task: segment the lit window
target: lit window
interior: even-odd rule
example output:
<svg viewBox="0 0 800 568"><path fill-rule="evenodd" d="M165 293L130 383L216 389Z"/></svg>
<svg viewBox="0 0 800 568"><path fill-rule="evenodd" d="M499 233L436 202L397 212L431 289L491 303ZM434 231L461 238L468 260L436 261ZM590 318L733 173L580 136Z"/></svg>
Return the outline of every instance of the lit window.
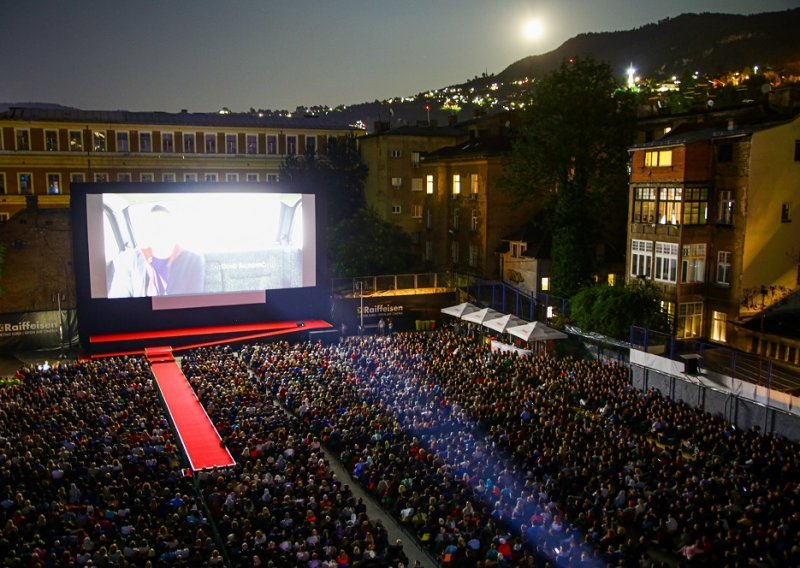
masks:
<svg viewBox="0 0 800 568"><path fill-rule="evenodd" d="M734 203L731 191L719 191L718 218L718 223L724 225L732 225L734 218Z"/></svg>
<svg viewBox="0 0 800 568"><path fill-rule="evenodd" d="M82 135L81 131L69 131L69 147L70 151L83 151L83 146Z"/></svg>
<svg viewBox="0 0 800 568"><path fill-rule="evenodd" d="M421 160L421 153L419 152L412 152L411 155L411 162L412 166L416 167L420 165L419 164Z"/></svg>
<svg viewBox="0 0 800 568"><path fill-rule="evenodd" d="M60 174L47 174L48 194L61 194Z"/></svg>
<svg viewBox="0 0 800 568"><path fill-rule="evenodd" d="M402 186L402 178L400 177L392 177L391 180L391 184L393 188L398 189Z"/></svg>
<svg viewBox="0 0 800 568"><path fill-rule="evenodd" d="M704 282L705 262L706 246L703 242L702 244L693 244L683 245L682 250L682 271L681 282L686 283L693 283Z"/></svg>
<svg viewBox="0 0 800 568"><path fill-rule="evenodd" d="M421 192L423 189L423 178L412 178L412 188L411 186L412 191L416 191Z"/></svg>
<svg viewBox="0 0 800 568"><path fill-rule="evenodd" d="M554 306L547 306L546 311L546 317L549 321L550 320L556 317L557 314Z"/></svg>
<svg viewBox="0 0 800 568"><path fill-rule="evenodd" d="M196 149L196 138L194 133L183 133L183 151L186 153L195 153Z"/></svg>
<svg viewBox="0 0 800 568"><path fill-rule="evenodd" d="M672 164L672 150L662 150L660 151L649 151L645 152L645 167L670 167Z"/></svg>
<svg viewBox="0 0 800 568"><path fill-rule="evenodd" d="M46 151L59 151L58 136L58 132L53 130L45 130L45 147Z"/></svg>
<svg viewBox="0 0 800 568"><path fill-rule="evenodd" d="M683 225L699 225L706 224L708 216L708 189L704 188L685 188L683 194Z"/></svg>
<svg viewBox="0 0 800 568"><path fill-rule="evenodd" d="M99 131L93 131L93 151L98 152L106 152L106 136L105 132Z"/></svg>
<svg viewBox="0 0 800 568"><path fill-rule="evenodd" d="M656 219L656 189L652 187L635 187L634 192L633 217L633 223L655 223Z"/></svg>
<svg viewBox="0 0 800 568"><path fill-rule="evenodd" d="M454 174L452 178L452 193L455 197L461 193L461 179L459 174Z"/></svg>
<svg viewBox="0 0 800 568"><path fill-rule="evenodd" d="M540 289L541 291L546 292L550 290L550 278L548 277L543 277L541 278Z"/></svg>
<svg viewBox="0 0 800 568"><path fill-rule="evenodd" d="M681 217L682 188L659 188L658 205L658 224L676 225L680 223Z"/></svg>
<svg viewBox="0 0 800 568"><path fill-rule="evenodd" d="M426 178L426 193L430 195L434 194L434 176L432 175L427 175Z"/></svg>
<svg viewBox="0 0 800 568"><path fill-rule="evenodd" d="M680 303L678 306L678 318L676 334L678 338L685 338L700 337L702 334L702 322L703 306L702 302L694 302L690 303Z"/></svg>
<svg viewBox="0 0 800 568"><path fill-rule="evenodd" d="M616 274L610 272L607 276L607 285L612 287L616 285Z"/></svg>
<svg viewBox="0 0 800 568"><path fill-rule="evenodd" d="M651 278L652 262L653 241L631 240L631 268L630 275L637 277Z"/></svg>
<svg viewBox="0 0 800 568"><path fill-rule="evenodd" d="M129 133L125 132L117 131L116 136L116 152L129 152Z"/></svg>
<svg viewBox="0 0 800 568"><path fill-rule="evenodd" d="M470 182L471 192L472 197L475 198L479 192L479 178L478 174L471 174Z"/></svg>
<svg viewBox="0 0 800 568"><path fill-rule="evenodd" d="M731 282L732 271L731 270L732 252L728 251L718 251L717 263L716 284L729 286Z"/></svg>

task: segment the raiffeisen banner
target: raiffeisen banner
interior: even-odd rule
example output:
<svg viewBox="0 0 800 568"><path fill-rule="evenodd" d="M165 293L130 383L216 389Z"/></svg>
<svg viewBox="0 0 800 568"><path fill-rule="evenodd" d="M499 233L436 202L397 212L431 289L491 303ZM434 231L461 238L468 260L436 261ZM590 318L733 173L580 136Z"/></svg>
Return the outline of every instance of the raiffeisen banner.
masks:
<svg viewBox="0 0 800 568"><path fill-rule="evenodd" d="M47 311L0 314L0 352L9 353L57 349L73 344L77 341L77 329L75 312L70 310L53 310Z"/></svg>

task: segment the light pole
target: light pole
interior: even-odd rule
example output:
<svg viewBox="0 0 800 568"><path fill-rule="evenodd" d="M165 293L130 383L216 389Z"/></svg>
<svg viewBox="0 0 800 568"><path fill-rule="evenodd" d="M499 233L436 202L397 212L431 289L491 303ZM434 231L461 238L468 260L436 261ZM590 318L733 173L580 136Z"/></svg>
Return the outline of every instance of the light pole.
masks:
<svg viewBox="0 0 800 568"><path fill-rule="evenodd" d="M359 290L360 304L360 316L359 335L363 335L364 325L363 287L363 281L358 281L357 284Z"/></svg>

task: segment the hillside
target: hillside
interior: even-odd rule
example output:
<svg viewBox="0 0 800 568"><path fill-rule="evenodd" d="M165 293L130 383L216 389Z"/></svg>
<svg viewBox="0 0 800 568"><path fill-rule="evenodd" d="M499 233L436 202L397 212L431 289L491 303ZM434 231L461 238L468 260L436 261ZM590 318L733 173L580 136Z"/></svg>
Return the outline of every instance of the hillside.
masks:
<svg viewBox="0 0 800 568"><path fill-rule="evenodd" d="M735 69L743 69L758 65L762 68L791 69L800 70L800 8L791 10L750 15L740 15L705 13L699 14L685 14L632 30L612 32L581 34L569 40L552 52L528 57L514 63L497 75L496 79L507 82L526 77L540 76L556 68L567 58L590 56L597 60L605 61L622 73L632 62L640 75L656 78L680 75L683 70L698 71L703 74L714 74Z"/></svg>

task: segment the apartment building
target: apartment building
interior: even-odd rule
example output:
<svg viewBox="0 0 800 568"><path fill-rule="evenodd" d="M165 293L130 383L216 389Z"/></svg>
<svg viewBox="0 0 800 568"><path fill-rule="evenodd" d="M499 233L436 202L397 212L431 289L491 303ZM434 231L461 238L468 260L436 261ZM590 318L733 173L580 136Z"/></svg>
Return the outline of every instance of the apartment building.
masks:
<svg viewBox="0 0 800 568"><path fill-rule="evenodd" d="M630 198L627 261L628 279L647 279L661 288L677 339L705 339L793 363L800 364L800 340L795 329L784 328L780 335L769 332L769 311L797 294L800 279L800 116L792 119L763 119L743 125L730 119L722 123L683 125L657 140L636 145L631 150Z"/></svg>
<svg viewBox="0 0 800 568"><path fill-rule="evenodd" d="M270 182L278 180L280 166L286 156L312 151L324 154L329 138L344 136L361 131L328 117L260 117L256 115L111 111L88 111L58 108L12 108L0 114L0 218L7 218L34 201L38 207L68 207L70 184L78 182Z"/></svg>

